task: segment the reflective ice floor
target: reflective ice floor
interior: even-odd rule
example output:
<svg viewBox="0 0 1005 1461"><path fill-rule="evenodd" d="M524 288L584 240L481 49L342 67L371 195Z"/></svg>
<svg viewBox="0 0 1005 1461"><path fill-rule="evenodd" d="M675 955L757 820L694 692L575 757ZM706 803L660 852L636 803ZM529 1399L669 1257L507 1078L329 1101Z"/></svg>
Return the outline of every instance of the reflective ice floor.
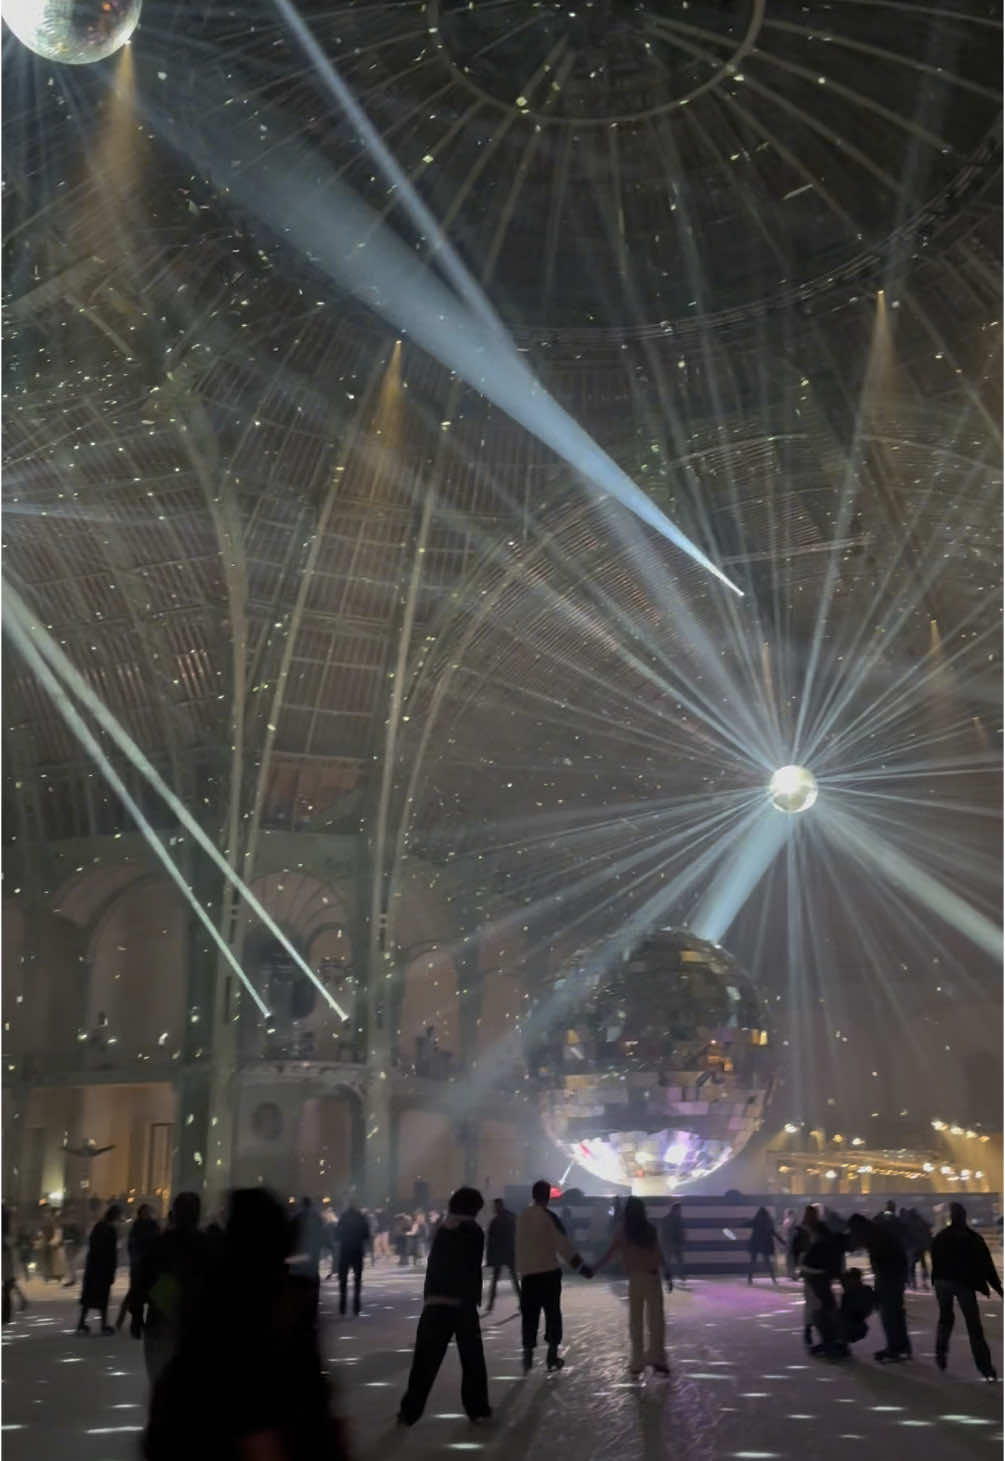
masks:
<svg viewBox="0 0 1005 1461"><path fill-rule="evenodd" d="M394 1416L407 1371L421 1291L422 1273L380 1267L366 1270L363 1317L339 1321L330 1284L323 1286L324 1347L352 1433L354 1461L419 1461L465 1453L491 1461L554 1453L570 1461L720 1461L794 1461L808 1455L819 1461L907 1452L940 1461L1002 1454L1001 1388L979 1381L960 1325L946 1375L933 1364L934 1301L929 1294L909 1295L910 1326L917 1359L908 1365L880 1368L871 1357L880 1344L874 1324L855 1361L838 1366L806 1358L801 1341L801 1299L794 1285L717 1280L696 1281L669 1303L670 1379L632 1383L626 1372L626 1308L623 1283L569 1278L565 1284L566 1369L550 1378L539 1367L525 1380L520 1371L518 1323L509 1291L483 1326L495 1417L489 1426L472 1428L461 1413L458 1365L450 1352L422 1421L410 1432L395 1428ZM78 1338L71 1333L75 1310L66 1293L34 1283L27 1289L32 1307L4 1330L2 1439L6 1461L124 1461L136 1457L146 1391L140 1346L129 1338ZM995 1364L1002 1371L1001 1303L981 1303Z"/></svg>

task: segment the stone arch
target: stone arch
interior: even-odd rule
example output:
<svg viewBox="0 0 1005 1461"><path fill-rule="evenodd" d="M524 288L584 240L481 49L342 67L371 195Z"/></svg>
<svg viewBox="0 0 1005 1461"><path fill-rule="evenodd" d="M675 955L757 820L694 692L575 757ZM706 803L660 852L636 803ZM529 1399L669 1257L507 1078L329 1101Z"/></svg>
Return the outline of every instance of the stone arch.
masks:
<svg viewBox="0 0 1005 1461"><path fill-rule="evenodd" d="M363 1175L365 1130L362 1098L358 1090L344 1082L331 1083L312 1077L277 1079L255 1078L240 1094L234 1173L234 1185L263 1185L271 1187L283 1198L305 1195L341 1200L351 1187L359 1187Z"/></svg>
<svg viewBox="0 0 1005 1461"><path fill-rule="evenodd" d="M66 1059L76 1052L78 1035L86 1021L89 963L84 932L73 923L48 909L28 912L7 900L4 904L3 953L3 994L6 1050L43 1062L47 1059Z"/></svg>
<svg viewBox="0 0 1005 1461"><path fill-rule="evenodd" d="M125 886L105 907L90 935L91 974L87 1021L88 1031L111 1045L117 1063L148 1056L162 1062L182 1048L184 1032L188 927L188 912L171 882L152 874Z"/></svg>
<svg viewBox="0 0 1005 1461"><path fill-rule="evenodd" d="M59 888L53 903L53 911L84 929L93 928L100 920L102 913L132 884L150 875L148 870L136 862L125 861L111 864L95 863L77 869Z"/></svg>
<svg viewBox="0 0 1005 1461"><path fill-rule="evenodd" d="M433 1197L441 1200L464 1181L464 1154L455 1123L443 1112L407 1106L398 1113L398 1166L397 1181L398 1195L408 1202L416 1182L426 1182Z"/></svg>
<svg viewBox="0 0 1005 1461"><path fill-rule="evenodd" d="M362 1188L364 1173L364 1128L363 1109L358 1093L346 1086L332 1088L316 1088L306 1096L300 1109L296 1143L300 1192L328 1198L340 1206L351 1191L357 1192Z"/></svg>
<svg viewBox="0 0 1005 1461"><path fill-rule="evenodd" d="M249 1058L259 1050L285 1058L326 1059L348 1058L346 1039L352 1033L271 932L264 924L254 918L249 924L242 952L242 965L269 1007L271 1017L261 1044L258 1015L246 1001L242 1023L242 1048ZM359 972L354 968L347 899L342 891L326 885L311 875L297 872L265 874L253 882L252 890L292 944L318 976L340 1006L355 1017L357 1001L350 998Z"/></svg>
<svg viewBox="0 0 1005 1461"><path fill-rule="evenodd" d="M416 861L407 864L393 899L390 919L395 955L401 975L389 1015L393 1023L392 1037L400 1062L407 1067L415 1063L416 1041L430 1024L434 1027L441 1050L456 1053L459 1047L458 981L456 955L459 944L457 921L446 892L440 886L440 871L427 864Z"/></svg>

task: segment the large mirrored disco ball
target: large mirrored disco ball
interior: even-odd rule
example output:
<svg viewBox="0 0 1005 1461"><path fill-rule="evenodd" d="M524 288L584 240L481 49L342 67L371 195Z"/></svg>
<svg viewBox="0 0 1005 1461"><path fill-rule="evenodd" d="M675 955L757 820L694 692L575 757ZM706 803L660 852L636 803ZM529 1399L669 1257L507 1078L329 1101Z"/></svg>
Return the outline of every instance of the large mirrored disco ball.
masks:
<svg viewBox="0 0 1005 1461"><path fill-rule="evenodd" d="M566 1011L530 1054L531 1072L541 1084L544 1127L566 1156L602 1180L631 1186L639 1194L661 1195L708 1177L742 1149L759 1127L772 1089L771 1052L757 996L749 979L725 950L684 930L665 929L647 936L616 969L597 980L571 972L552 993L553 1002Z"/></svg>
<svg viewBox="0 0 1005 1461"><path fill-rule="evenodd" d="M93 63L112 55L128 42L139 21L142 0L1 0L0 13L13 34L27 47L46 60L73 65Z"/></svg>

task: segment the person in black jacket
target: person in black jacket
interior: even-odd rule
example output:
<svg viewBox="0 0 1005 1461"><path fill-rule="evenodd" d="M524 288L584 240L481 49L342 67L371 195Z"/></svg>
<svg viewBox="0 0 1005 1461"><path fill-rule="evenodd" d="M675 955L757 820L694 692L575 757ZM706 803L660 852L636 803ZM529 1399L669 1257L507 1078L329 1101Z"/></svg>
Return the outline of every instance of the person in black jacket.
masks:
<svg viewBox="0 0 1005 1461"><path fill-rule="evenodd" d="M115 1327L117 1331L121 1330L127 1314L131 1314L134 1306L134 1292L138 1281L141 1266L152 1244L159 1234L159 1227L149 1204L141 1204L134 1220L129 1229L127 1240L127 1250L129 1262L129 1287L122 1301Z"/></svg>
<svg viewBox="0 0 1005 1461"><path fill-rule="evenodd" d="M777 1277L774 1264L774 1246L777 1241L781 1245L781 1240L776 1233L772 1216L763 1205L757 1211L752 1221L748 1243L749 1262L747 1280L748 1284L752 1284L754 1271L758 1258L763 1258L773 1283L777 1285Z"/></svg>
<svg viewBox="0 0 1005 1461"><path fill-rule="evenodd" d="M491 1272L491 1276L486 1313L490 1313L494 1305L500 1272L505 1267L508 1271L519 1303L520 1287L515 1271L515 1215L506 1209L501 1198L495 1198L493 1205L495 1214L489 1225L487 1239L485 1262Z"/></svg>
<svg viewBox="0 0 1005 1461"><path fill-rule="evenodd" d="M447 1216L438 1228L428 1257L424 1290L424 1307L419 1320L407 1390L400 1404L398 1423L411 1426L420 1418L451 1339L456 1341L462 1372L461 1397L464 1410L474 1423L490 1417L487 1377L478 1313L481 1298L484 1234L475 1219L484 1205L481 1193L472 1187L460 1187L450 1197Z"/></svg>
<svg viewBox="0 0 1005 1461"><path fill-rule="evenodd" d="M804 1340L811 1353L837 1358L845 1354L847 1348L841 1337L838 1312L833 1290L833 1282L840 1277L844 1260L844 1246L842 1238L823 1222L816 1206L808 1204L793 1239L792 1249L797 1269L804 1282ZM820 1343L813 1345L812 1332L815 1327L819 1331Z"/></svg>
<svg viewBox="0 0 1005 1461"><path fill-rule="evenodd" d="M346 1440L323 1369L317 1325L315 1278L286 1264L294 1234L282 1206L270 1192L259 1188L234 1191L224 1232L209 1248L210 1261L202 1286L182 1312L176 1348L153 1386L142 1455L151 1461L347 1461Z"/></svg>
<svg viewBox="0 0 1005 1461"><path fill-rule="evenodd" d="M353 1274L353 1313L358 1316L360 1312L360 1290L365 1252L368 1247L372 1250L372 1238L369 1221L351 1199L335 1230L335 1240L338 1245L339 1313L344 1316L346 1312L348 1279L350 1269Z"/></svg>
<svg viewBox="0 0 1005 1461"><path fill-rule="evenodd" d="M877 1306L887 1345L875 1354L875 1359L881 1363L910 1359L912 1352L908 1334L904 1295L908 1276L908 1262L898 1220L895 1216L872 1221L856 1213L848 1222L848 1244L851 1249L867 1249L873 1273Z"/></svg>
<svg viewBox="0 0 1005 1461"><path fill-rule="evenodd" d="M215 1238L199 1230L201 1203L197 1193L181 1192L174 1199L166 1228L149 1246L139 1266L133 1288L131 1332L135 1338L143 1337L145 1362L150 1383L154 1385L175 1351L181 1331L190 1312L200 1303L212 1262L223 1241L222 1233Z"/></svg>
<svg viewBox="0 0 1005 1461"><path fill-rule="evenodd" d="M950 1206L950 1224L937 1234L931 1244L932 1280L938 1302L938 1318L935 1356L938 1367L945 1371L950 1337L954 1324L954 1302L958 1303L966 1324L974 1361L981 1375L992 1381L997 1379L983 1330L976 1296L978 1291L987 1296L990 1288L1002 1297L1002 1284L985 1240L967 1225L965 1207L953 1202Z"/></svg>
<svg viewBox="0 0 1005 1461"><path fill-rule="evenodd" d="M841 1335L844 1345L850 1345L864 1339L868 1331L868 1319L875 1308L875 1293L871 1286L864 1283L862 1270L852 1267L847 1269L840 1279L842 1294L839 1309Z"/></svg>
<svg viewBox="0 0 1005 1461"><path fill-rule="evenodd" d="M121 1209L114 1204L108 1208L104 1217L95 1224L90 1236L82 1288L78 1333L90 1333L86 1320L90 1309L98 1310L101 1320L101 1333L108 1336L116 1331L108 1324L108 1308L110 1292L117 1266L118 1225Z"/></svg>

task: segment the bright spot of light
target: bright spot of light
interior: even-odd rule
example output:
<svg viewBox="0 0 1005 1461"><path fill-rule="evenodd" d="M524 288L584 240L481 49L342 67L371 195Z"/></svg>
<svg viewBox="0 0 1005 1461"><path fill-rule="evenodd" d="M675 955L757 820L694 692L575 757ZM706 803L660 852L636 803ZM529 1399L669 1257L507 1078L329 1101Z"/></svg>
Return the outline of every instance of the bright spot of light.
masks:
<svg viewBox="0 0 1005 1461"><path fill-rule="evenodd" d="M816 779L810 771L798 765L787 765L775 771L769 784L769 793L773 806L780 811L793 814L808 810L817 801L818 791Z"/></svg>

